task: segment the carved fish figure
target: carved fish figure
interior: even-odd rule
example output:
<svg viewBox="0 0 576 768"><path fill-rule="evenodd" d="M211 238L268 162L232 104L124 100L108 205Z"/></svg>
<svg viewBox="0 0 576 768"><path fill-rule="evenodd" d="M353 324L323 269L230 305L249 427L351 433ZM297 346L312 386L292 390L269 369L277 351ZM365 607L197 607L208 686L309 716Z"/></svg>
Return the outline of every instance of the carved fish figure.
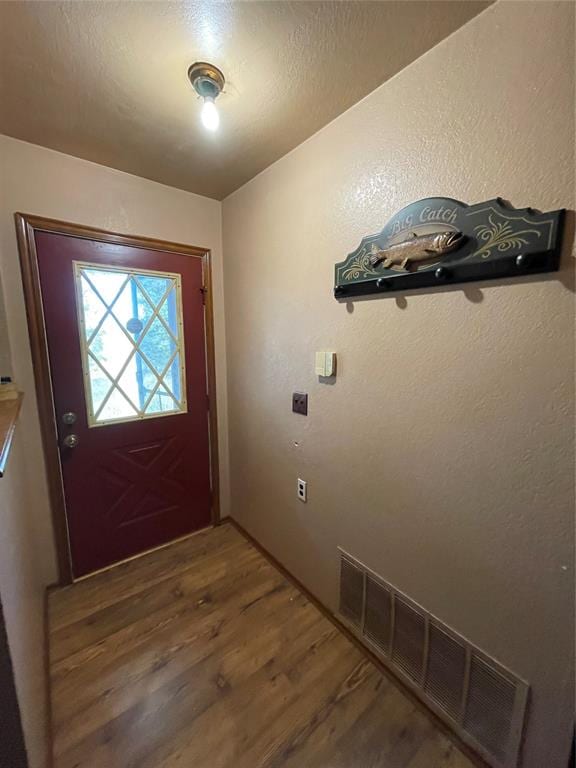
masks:
<svg viewBox="0 0 576 768"><path fill-rule="evenodd" d="M443 231L419 236L414 233L410 239L400 242L380 251L374 244L372 248L371 265L376 266L381 263L387 268L397 264L403 269L409 271L414 263L427 261L455 250L461 246L466 237L459 231Z"/></svg>

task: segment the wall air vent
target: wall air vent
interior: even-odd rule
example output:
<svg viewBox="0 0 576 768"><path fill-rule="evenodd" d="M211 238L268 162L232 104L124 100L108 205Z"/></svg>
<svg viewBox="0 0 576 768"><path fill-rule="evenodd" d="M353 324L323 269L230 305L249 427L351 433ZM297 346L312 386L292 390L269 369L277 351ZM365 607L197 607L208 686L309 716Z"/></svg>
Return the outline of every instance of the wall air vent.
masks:
<svg viewBox="0 0 576 768"><path fill-rule="evenodd" d="M395 615L392 650L392 661L407 675L415 682L421 681L423 671L425 647L425 616L417 611L400 598L396 597L394 613Z"/></svg>
<svg viewBox="0 0 576 768"><path fill-rule="evenodd" d="M428 662L424 688L427 695L453 719L458 720L462 712L464 689L467 661L466 649L463 644L459 642L434 624L430 622L429 629Z"/></svg>
<svg viewBox="0 0 576 768"><path fill-rule="evenodd" d="M516 694L516 685L479 657L473 655L471 663L469 687L464 723L465 728L499 761L505 761L514 717L514 709Z"/></svg>
<svg viewBox="0 0 576 768"><path fill-rule="evenodd" d="M364 635L385 654L389 653L391 643L392 617L392 597L389 589L367 574L366 579L366 597L364 631Z"/></svg>
<svg viewBox="0 0 576 768"><path fill-rule="evenodd" d="M340 565L340 612L351 624L357 628L361 626L363 614L364 586L364 573L362 569L356 566L352 560L342 557Z"/></svg>
<svg viewBox="0 0 576 768"><path fill-rule="evenodd" d="M340 612L361 639L389 666L403 678L409 687L441 717L494 768L514 768L517 764L529 688L527 684L488 656L349 554L340 549Z"/></svg>

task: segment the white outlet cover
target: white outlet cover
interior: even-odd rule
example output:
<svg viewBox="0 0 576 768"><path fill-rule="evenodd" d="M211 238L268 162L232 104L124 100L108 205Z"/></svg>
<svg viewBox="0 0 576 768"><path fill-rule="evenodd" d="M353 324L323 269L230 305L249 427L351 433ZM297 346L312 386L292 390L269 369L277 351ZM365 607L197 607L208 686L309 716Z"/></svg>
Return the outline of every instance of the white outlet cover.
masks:
<svg viewBox="0 0 576 768"><path fill-rule="evenodd" d="M306 481L302 480L303 479L298 478L297 493L299 500L306 502L307 500L307 485Z"/></svg>

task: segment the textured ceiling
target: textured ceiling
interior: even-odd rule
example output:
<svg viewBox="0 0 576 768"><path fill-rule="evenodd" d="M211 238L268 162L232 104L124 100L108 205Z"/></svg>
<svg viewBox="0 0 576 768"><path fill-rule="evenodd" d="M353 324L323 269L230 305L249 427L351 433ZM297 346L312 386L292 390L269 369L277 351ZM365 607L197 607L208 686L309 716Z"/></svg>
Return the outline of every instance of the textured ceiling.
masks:
<svg viewBox="0 0 576 768"><path fill-rule="evenodd" d="M222 199L488 6L490 2L461 1L409 2L404 0L383 2L269 2L95 2L87 0L72 2L0 2L0 132L189 191ZM200 105L187 79L187 67L195 60L210 60L222 69L228 81L220 100L221 126L216 134L207 133L200 124Z"/></svg>

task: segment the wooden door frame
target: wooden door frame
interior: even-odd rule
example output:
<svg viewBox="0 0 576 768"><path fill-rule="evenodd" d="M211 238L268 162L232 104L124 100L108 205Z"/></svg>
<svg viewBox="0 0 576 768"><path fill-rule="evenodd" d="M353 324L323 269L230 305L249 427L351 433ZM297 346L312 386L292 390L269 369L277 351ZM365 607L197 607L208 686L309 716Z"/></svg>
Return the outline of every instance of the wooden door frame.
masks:
<svg viewBox="0 0 576 768"><path fill-rule="evenodd" d="M46 465L50 503L59 570L59 584L69 584L74 581L61 467L59 454L57 425L51 380L47 339L43 310L35 236L35 232L47 232L108 243L158 251L171 252L202 259L205 309L205 333L209 411L210 468L212 494L211 513L213 526L220 522L218 441L217 426L214 327L210 249L139 236L126 235L77 224L16 212L15 219L27 318L43 448Z"/></svg>

